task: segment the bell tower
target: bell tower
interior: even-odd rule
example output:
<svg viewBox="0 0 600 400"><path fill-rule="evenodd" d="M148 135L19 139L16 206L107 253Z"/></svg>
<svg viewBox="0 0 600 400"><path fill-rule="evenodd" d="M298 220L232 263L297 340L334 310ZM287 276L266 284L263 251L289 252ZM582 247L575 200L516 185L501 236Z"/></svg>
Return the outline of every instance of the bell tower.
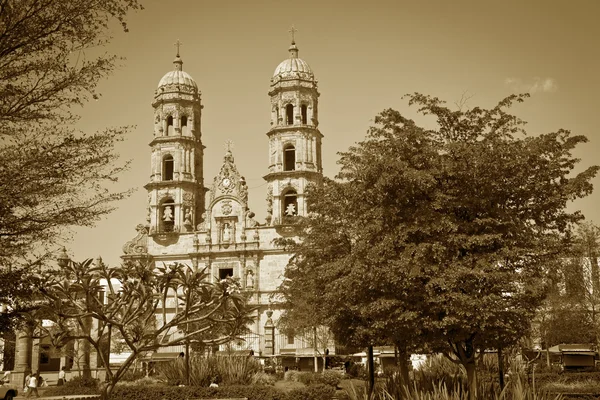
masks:
<svg viewBox="0 0 600 400"><path fill-rule="evenodd" d="M179 54L179 41L177 41L177 56L173 62L175 68L163 76L159 83L152 104L154 111L154 138L149 144L152 150L150 182L144 186L148 193L148 210L147 221L150 227L149 234L174 234L192 232L200 220L204 208L205 191L203 173L203 155L204 147L201 140L201 94L194 79L182 69L183 62Z"/></svg>
<svg viewBox="0 0 600 400"><path fill-rule="evenodd" d="M318 101L319 95L316 78L308 64L297 55L299 51L294 39L295 28L292 28L292 41L289 50L289 57L278 65L271 80L269 95L271 99L271 128L267 134L269 141L269 173L263 178L268 182L267 205L267 224L272 225L289 224L295 216L304 216L307 212L305 197L306 186L312 182L318 182L322 177L321 146L322 135L318 129Z"/></svg>

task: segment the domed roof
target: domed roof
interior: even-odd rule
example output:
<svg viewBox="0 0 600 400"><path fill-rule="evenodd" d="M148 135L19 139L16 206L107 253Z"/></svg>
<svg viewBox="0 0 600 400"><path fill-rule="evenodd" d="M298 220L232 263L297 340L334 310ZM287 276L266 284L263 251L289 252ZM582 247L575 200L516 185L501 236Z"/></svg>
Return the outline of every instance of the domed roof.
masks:
<svg viewBox="0 0 600 400"><path fill-rule="evenodd" d="M298 48L293 41L290 47L289 46L290 57L279 64L275 70L273 78L279 77L286 78L295 78L314 79L314 74L307 62L298 57Z"/></svg>
<svg viewBox="0 0 600 400"><path fill-rule="evenodd" d="M175 66L174 70L166 73L162 78L158 84L158 88L169 85L184 85L192 87L197 90L198 87L194 79L186 72L182 70L182 66L183 62L178 54L173 62Z"/></svg>

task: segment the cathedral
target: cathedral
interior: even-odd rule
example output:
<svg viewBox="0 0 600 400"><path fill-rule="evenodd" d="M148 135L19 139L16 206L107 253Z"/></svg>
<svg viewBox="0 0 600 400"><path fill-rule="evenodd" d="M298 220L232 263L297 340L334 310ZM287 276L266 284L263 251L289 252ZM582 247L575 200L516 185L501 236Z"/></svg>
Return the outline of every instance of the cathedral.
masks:
<svg viewBox="0 0 600 400"><path fill-rule="evenodd" d="M152 104L154 112L154 129L150 156L151 172L149 180L144 187L148 192L146 224L137 226L138 235L124 245L122 259L149 259L156 263L178 262L207 270L214 280L230 277L239 278L243 288L251 294L251 304L257 307L254 323L244 340L228 345L238 350L252 351L255 355L295 357L297 364L303 356L312 362L313 349L302 338L282 334L276 325L281 312L273 295L282 281L285 268L291 255L272 243L277 237L294 237L294 217L306 215L305 189L309 183L318 182L322 177L321 145L323 136L318 128L318 93L317 81L310 67L298 54L298 48L292 39L288 57L277 66L270 82L270 124L264 144L268 147L268 158L265 163L266 197L266 221L254 220L255 214L248 206L248 187L242 172L237 169L233 153L229 147L223 157L219 173L210 181L204 177L204 150L201 127L203 105L199 88L193 78L183 70L183 62L178 52L171 71L166 73L159 82ZM179 348L160 349L164 354L177 354ZM265 123L269 114L265 111Z"/></svg>

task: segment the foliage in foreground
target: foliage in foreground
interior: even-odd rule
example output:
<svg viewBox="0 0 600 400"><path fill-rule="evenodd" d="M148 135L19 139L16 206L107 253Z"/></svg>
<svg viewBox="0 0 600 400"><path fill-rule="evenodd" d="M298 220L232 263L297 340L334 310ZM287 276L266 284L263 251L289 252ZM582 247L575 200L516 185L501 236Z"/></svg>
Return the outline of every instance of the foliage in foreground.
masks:
<svg viewBox="0 0 600 400"><path fill-rule="evenodd" d="M104 399L110 399L112 390L125 374L134 361L142 354L155 351L161 347L184 344L186 340L210 330L218 330L222 336L212 339L212 343L223 343L236 338L246 327L250 310L237 280L228 278L212 284L205 269L194 268L181 264L155 266L153 262L128 262L116 267L110 267L101 262L93 266L91 259L82 263L70 262L60 269L47 271L47 283L39 294L52 305L39 309L38 328L51 338L53 344L59 348L74 339L83 340L83 344L94 348L101 359L108 379L102 390ZM104 350L109 325L114 335L118 333L125 343L130 354L115 372L109 368ZM169 317L164 306L173 293L178 293L179 312ZM179 327L187 324L194 325L196 329L178 335ZM231 366L228 372L230 377L240 373L236 366ZM41 325L42 319L52 321L52 326ZM105 292L106 296L95 295L101 291ZM98 329L91 330L94 322ZM102 286L100 282L107 282L107 286ZM115 281L120 282L119 286L114 285Z"/></svg>
<svg viewBox="0 0 600 400"><path fill-rule="evenodd" d="M195 356L190 359L189 386L207 387L212 383L228 385L246 385L252 383L256 374L261 371L261 364L253 357L242 357L218 356L212 355L207 357L199 356ZM183 359L178 359L164 363L159 363L156 367L158 374L170 385L178 385L186 383L186 365Z"/></svg>
<svg viewBox="0 0 600 400"><path fill-rule="evenodd" d="M315 385L286 392L275 388L271 386L263 386L245 385L243 386L223 386L215 388L205 387L170 387L172 386L147 387L117 386L113 393L114 397L123 400L136 400L140 399L151 400L161 400L165 399L176 400L187 400L191 398L205 399L246 398L253 400L331 400L335 391L332 387L324 385Z"/></svg>
<svg viewBox="0 0 600 400"><path fill-rule="evenodd" d="M385 385L377 386L370 396L364 387L358 387L352 386L346 393L350 400L468 400L472 394L467 391L464 384L458 383L454 386L449 386L440 382L431 385L426 389L417 387L416 383L408 387L401 384L399 380L395 382L388 380ZM519 377L513 380L502 390L496 385L479 382L476 398L478 400L559 400L563 399L563 395L540 390L535 390L529 385L524 383Z"/></svg>
<svg viewBox="0 0 600 400"><path fill-rule="evenodd" d="M300 371L290 370L285 372L284 379L285 380L300 382L306 385L317 384L323 384L331 386L335 388L339 384L342 379L342 375L339 371L331 370L327 370L318 373L305 371Z"/></svg>
<svg viewBox="0 0 600 400"><path fill-rule="evenodd" d="M100 393L98 380L94 379L79 377L74 377L61 386L51 386L44 391L44 396L59 396L76 395L98 394Z"/></svg>

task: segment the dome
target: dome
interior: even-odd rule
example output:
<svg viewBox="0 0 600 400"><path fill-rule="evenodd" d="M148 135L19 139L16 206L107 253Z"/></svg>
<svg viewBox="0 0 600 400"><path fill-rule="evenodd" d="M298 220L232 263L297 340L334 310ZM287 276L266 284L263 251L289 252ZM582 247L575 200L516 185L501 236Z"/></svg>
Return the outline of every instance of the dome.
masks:
<svg viewBox="0 0 600 400"><path fill-rule="evenodd" d="M314 79L314 75L308 63L302 59L298 57L298 49L293 41L292 44L289 48L290 57L279 64L275 70L273 78L279 77L286 78L297 78Z"/></svg>
<svg viewBox="0 0 600 400"><path fill-rule="evenodd" d="M160 81L158 85L158 88L169 85L181 85L190 86L197 90L198 88L196 83L194 79L186 72L182 70L182 65L183 63L178 54L174 61L175 69L165 74Z"/></svg>

